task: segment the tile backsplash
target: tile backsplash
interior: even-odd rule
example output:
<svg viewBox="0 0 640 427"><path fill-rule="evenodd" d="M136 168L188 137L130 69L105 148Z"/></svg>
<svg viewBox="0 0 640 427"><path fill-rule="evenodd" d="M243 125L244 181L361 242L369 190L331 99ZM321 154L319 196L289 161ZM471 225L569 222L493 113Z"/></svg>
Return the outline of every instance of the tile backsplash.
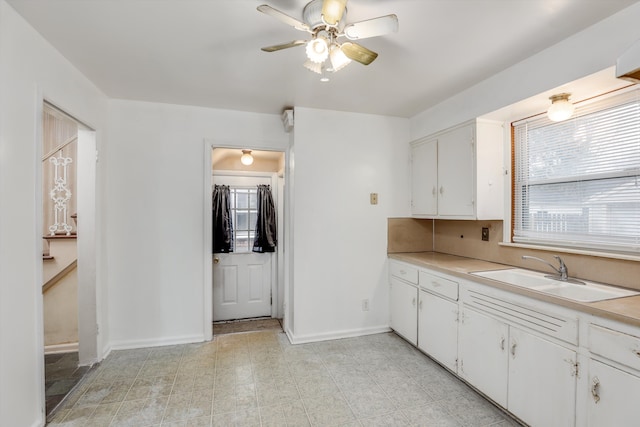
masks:
<svg viewBox="0 0 640 427"><path fill-rule="evenodd" d="M522 260L521 255L533 255L553 262L553 255L560 254L568 267L570 276L578 278L616 285L640 290L640 261L626 260L588 255L583 255L525 248L503 246L499 245L503 238L503 221L434 220L407 218L390 218L388 222L388 253L433 251L472 258L537 270L546 269L542 264ZM489 229L489 241L482 241L482 230L485 227Z"/></svg>

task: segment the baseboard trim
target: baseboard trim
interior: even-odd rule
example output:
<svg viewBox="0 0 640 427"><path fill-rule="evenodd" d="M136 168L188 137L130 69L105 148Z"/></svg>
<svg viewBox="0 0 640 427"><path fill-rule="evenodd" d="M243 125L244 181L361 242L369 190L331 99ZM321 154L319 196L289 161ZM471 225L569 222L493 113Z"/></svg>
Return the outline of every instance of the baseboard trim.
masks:
<svg viewBox="0 0 640 427"><path fill-rule="evenodd" d="M316 334L300 335L295 335L288 330L286 332L290 342L293 344L301 344L308 343L355 337L389 332L392 330L387 326L376 326L378 327L373 327L329 332Z"/></svg>
<svg viewBox="0 0 640 427"><path fill-rule="evenodd" d="M44 355L54 354L74 352L78 352L79 346L78 341L74 343L70 343L50 345L44 347Z"/></svg>
<svg viewBox="0 0 640 427"><path fill-rule="evenodd" d="M156 347L194 343L204 342L206 341L204 335L185 335L187 336L168 337L153 339L132 340L114 341L109 344L104 354L105 357L115 350L124 350L151 347Z"/></svg>

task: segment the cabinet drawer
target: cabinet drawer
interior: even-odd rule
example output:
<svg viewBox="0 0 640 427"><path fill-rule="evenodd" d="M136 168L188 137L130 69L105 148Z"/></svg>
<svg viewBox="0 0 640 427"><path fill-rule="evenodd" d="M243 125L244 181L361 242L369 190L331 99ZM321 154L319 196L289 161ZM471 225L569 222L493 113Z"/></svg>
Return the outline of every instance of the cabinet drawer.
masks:
<svg viewBox="0 0 640 427"><path fill-rule="evenodd" d="M438 295L457 301L458 299L458 283L451 280L436 276L420 270L419 275L419 283L421 288Z"/></svg>
<svg viewBox="0 0 640 427"><path fill-rule="evenodd" d="M640 338L632 335L627 334L592 324L589 327L589 347L591 352L635 369L640 371Z"/></svg>
<svg viewBox="0 0 640 427"><path fill-rule="evenodd" d="M417 268L408 265L403 263L395 262L390 262L390 273L391 275L407 281L414 284L418 284L418 272Z"/></svg>

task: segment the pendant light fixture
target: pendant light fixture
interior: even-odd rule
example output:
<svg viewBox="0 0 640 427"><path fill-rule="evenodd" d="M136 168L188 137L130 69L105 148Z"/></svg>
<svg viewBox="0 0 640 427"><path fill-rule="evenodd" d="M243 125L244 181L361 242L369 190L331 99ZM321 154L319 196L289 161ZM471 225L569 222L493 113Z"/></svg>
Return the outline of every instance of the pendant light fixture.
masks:
<svg viewBox="0 0 640 427"><path fill-rule="evenodd" d="M547 111L547 115L549 119L555 122L563 121L569 119L573 114L575 110L575 106L568 100L571 94L567 93L562 93L560 94L554 95L549 98L553 102Z"/></svg>
<svg viewBox="0 0 640 427"><path fill-rule="evenodd" d="M244 165L248 166L252 164L254 160L253 156L251 154L251 150L242 150L242 155L240 159L241 163Z"/></svg>

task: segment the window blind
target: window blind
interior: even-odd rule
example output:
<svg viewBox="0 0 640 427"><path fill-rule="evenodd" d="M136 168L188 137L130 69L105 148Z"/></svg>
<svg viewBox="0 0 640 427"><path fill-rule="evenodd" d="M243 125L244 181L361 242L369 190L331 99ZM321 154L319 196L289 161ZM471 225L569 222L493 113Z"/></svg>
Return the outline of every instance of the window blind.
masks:
<svg viewBox="0 0 640 427"><path fill-rule="evenodd" d="M587 105L577 107L573 118L563 122L552 122L545 116L514 123L514 185L513 192L514 214L513 242L636 253L640 252L640 89L636 89L591 102Z"/></svg>

